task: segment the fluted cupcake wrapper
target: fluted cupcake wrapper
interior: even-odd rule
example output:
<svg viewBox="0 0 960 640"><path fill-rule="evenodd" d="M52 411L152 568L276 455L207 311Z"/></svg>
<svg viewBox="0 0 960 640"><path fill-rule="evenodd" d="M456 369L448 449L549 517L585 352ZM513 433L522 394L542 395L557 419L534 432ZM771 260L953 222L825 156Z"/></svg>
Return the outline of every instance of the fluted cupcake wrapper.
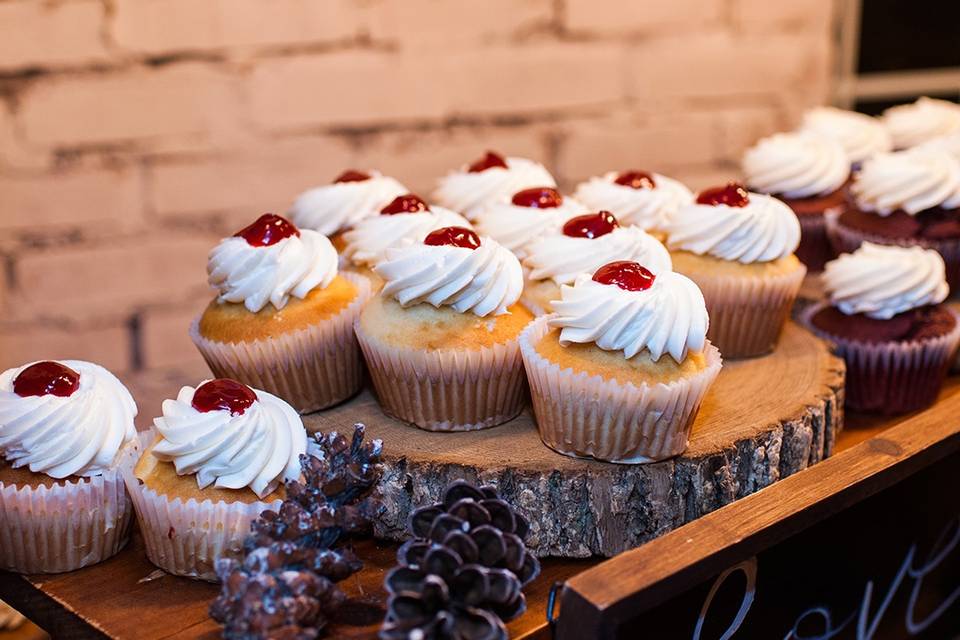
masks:
<svg viewBox="0 0 960 640"><path fill-rule="evenodd" d="M797 216L801 229L801 241L794 255L812 272L822 271L827 261L833 259L833 249L827 231L825 215L806 214Z"/></svg>
<svg viewBox="0 0 960 640"><path fill-rule="evenodd" d="M123 474L131 464L128 457L121 455L110 470L99 476L68 481L61 485L32 487L0 484L0 569L24 573L57 573L75 570L106 560L119 552L128 541L133 508L124 486ZM138 447L137 441L132 441L127 447Z"/></svg>
<svg viewBox="0 0 960 640"><path fill-rule="evenodd" d="M935 402L960 341L960 314L948 307L957 322L951 331L939 337L900 342L868 343L842 338L821 330L812 324L813 315L830 304L822 302L805 309L801 321L817 336L833 343L837 355L843 358L846 364L845 403L848 408L891 415L909 412L929 406Z"/></svg>
<svg viewBox="0 0 960 640"><path fill-rule="evenodd" d="M134 505L149 560L158 567L171 574L216 582L215 561L226 553L240 553L252 522L266 509L280 509L281 501L244 503L188 499L170 498L146 487L133 473L133 466L129 466L124 473L123 478ZM141 450L146 450L156 433L151 430L141 434Z"/></svg>
<svg viewBox="0 0 960 640"><path fill-rule="evenodd" d="M771 352L775 347L804 279L807 270L802 264L789 273L766 277L733 277L699 272L689 276L699 287L703 294L709 317L708 339L727 359L759 356Z"/></svg>
<svg viewBox="0 0 960 640"><path fill-rule="evenodd" d="M537 353L535 346L549 331L548 321L552 316L538 318L522 332L518 339L530 386L532 401L540 436L545 445L564 455L628 464L652 462L676 456L686 449L694 419L708 390L720 372L722 361L719 350L708 342L705 350L706 368L694 375L666 383L636 386L561 367Z"/></svg>
<svg viewBox="0 0 960 640"><path fill-rule="evenodd" d="M358 321L356 334L365 357L380 405L387 414L428 431L468 431L492 427L508 421L520 413L526 403L525 380L517 339L479 349L430 351L420 348L409 348L390 345L363 331Z"/></svg>
<svg viewBox="0 0 960 640"><path fill-rule="evenodd" d="M353 332L354 321L371 295L371 285L367 278L353 272L341 272L342 276L358 288L357 297L341 312L314 325L261 340L231 343L211 340L199 335L199 316L190 326L190 335L215 376L231 378L281 397L302 414L326 408L345 400L360 390L363 382L363 360Z"/></svg>
<svg viewBox="0 0 960 640"><path fill-rule="evenodd" d="M827 233L832 246L836 253L851 253L860 247L863 242L867 241L882 245L907 247L916 246L937 251L943 257L946 269L945 275L952 292L960 290L960 239L945 239L941 240L908 238L889 238L863 232L846 226L840 223L837 217L827 215L826 220Z"/></svg>

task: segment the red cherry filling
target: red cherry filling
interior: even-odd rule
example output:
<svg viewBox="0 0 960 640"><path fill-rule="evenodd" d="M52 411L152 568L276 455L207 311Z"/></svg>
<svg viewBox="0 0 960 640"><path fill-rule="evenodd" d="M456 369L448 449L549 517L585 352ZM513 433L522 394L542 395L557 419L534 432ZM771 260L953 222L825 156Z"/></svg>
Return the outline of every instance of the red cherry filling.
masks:
<svg viewBox="0 0 960 640"><path fill-rule="evenodd" d="M406 194L397 197L379 211L383 215L391 215L405 213L413 213L429 211L429 207L426 202L419 197L413 194Z"/></svg>
<svg viewBox="0 0 960 640"><path fill-rule="evenodd" d="M334 183L362 182L371 179L372 175L361 171L349 169L340 174L334 181Z"/></svg>
<svg viewBox="0 0 960 640"><path fill-rule="evenodd" d="M473 231L463 227L452 226L438 229L428 234L424 240L425 245L435 246L450 245L474 250L480 247L481 242L479 236Z"/></svg>
<svg viewBox="0 0 960 640"><path fill-rule="evenodd" d="M626 186L635 189L655 189L656 183L652 175L646 172L640 171L627 171L618 175L614 182L619 185Z"/></svg>
<svg viewBox="0 0 960 640"><path fill-rule="evenodd" d="M712 188L702 191L698 195L696 200L698 204L713 205L727 205L733 207L745 207L749 202L749 196L745 187L737 182L731 182L724 186Z"/></svg>
<svg viewBox="0 0 960 640"><path fill-rule="evenodd" d="M600 267L593 276L593 280L602 284L615 285L627 291L642 291L650 288L654 282L656 276L637 262L629 261L615 261Z"/></svg>
<svg viewBox="0 0 960 640"><path fill-rule="evenodd" d="M570 237L575 237L593 239L600 237L609 233L619 227L618 221L609 211L601 211L597 213L586 214L572 218L565 223L562 228L563 234Z"/></svg>
<svg viewBox="0 0 960 640"><path fill-rule="evenodd" d="M512 204L523 207L534 208L555 208L561 206L563 199L562 195L555 189L547 187L536 187L523 190L516 193L512 198Z"/></svg>
<svg viewBox="0 0 960 640"><path fill-rule="evenodd" d="M282 217L271 213L262 215L253 223L236 233L235 237L243 237L249 245L256 247L270 246L277 243L286 238L293 236L300 236L300 232L295 225Z"/></svg>
<svg viewBox="0 0 960 640"><path fill-rule="evenodd" d="M487 151L485 155L480 159L469 165L468 172L473 173L479 173L491 168L498 167L506 169L508 167L504 158L498 154L492 151Z"/></svg>
<svg viewBox="0 0 960 640"><path fill-rule="evenodd" d="M70 397L79 387L79 374L72 369L58 362L52 361L42 361L31 365L22 370L13 381L13 392L22 397L52 395L60 397Z"/></svg>
<svg viewBox="0 0 960 640"><path fill-rule="evenodd" d="M198 387L195 391L192 403L193 408L203 413L218 410L227 410L234 416L242 415L258 398L252 389L241 383L225 377L208 381Z"/></svg>

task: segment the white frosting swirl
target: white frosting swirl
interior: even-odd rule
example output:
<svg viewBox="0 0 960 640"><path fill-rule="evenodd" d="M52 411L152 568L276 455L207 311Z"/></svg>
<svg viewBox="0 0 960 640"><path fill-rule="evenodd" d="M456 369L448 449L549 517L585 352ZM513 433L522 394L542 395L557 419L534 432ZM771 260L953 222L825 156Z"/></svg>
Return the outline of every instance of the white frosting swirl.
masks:
<svg viewBox="0 0 960 640"><path fill-rule="evenodd" d="M590 209L610 211L624 225L634 225L646 230L660 230L682 205L689 203L693 198L691 191L678 181L656 173L651 174L655 184L654 188L637 189L615 183L619 173L609 172L601 176L593 177L577 186L574 197Z"/></svg>
<svg viewBox="0 0 960 640"><path fill-rule="evenodd" d="M910 148L937 137L960 131L960 105L948 101L922 97L915 102L888 108L882 115L882 121L892 137L894 148L899 149Z"/></svg>
<svg viewBox="0 0 960 640"><path fill-rule="evenodd" d="M368 218L360 222L351 230L343 234L346 245L344 256L355 264L373 266L384 258L386 250L422 241L431 231L445 227L456 226L472 228L469 222L459 214L443 207L431 206L429 211L388 215L380 215Z"/></svg>
<svg viewBox="0 0 960 640"><path fill-rule="evenodd" d="M27 466L32 472L45 474L57 479L72 476L89 477L99 475L110 469L121 447L136 436L134 418L137 414L136 404L126 387L108 370L95 364L77 360L57 361L80 374L78 388L68 397L49 395L20 397L13 390L13 383L22 370L34 363L6 370L0 376L0 454L15 468Z"/></svg>
<svg viewBox="0 0 960 640"><path fill-rule="evenodd" d="M830 138L840 144L847 156L850 163L860 163L873 154L892 151L892 141L889 133L881 121L865 114L831 107L817 107L805 112L799 131L813 133Z"/></svg>
<svg viewBox="0 0 960 640"><path fill-rule="evenodd" d="M588 273L578 276L573 286L565 285L561 287L561 300L552 303L557 316L548 321L551 326L561 328L559 339L562 345L573 343L594 343L601 349L612 351L623 351L625 357L630 358L646 349L655 362L666 352L678 363L683 362L689 352L699 353L704 349L709 320L703 296L697 285L683 275L670 271L656 275L651 288L641 291L627 291L618 286L598 283Z"/></svg>
<svg viewBox="0 0 960 640"><path fill-rule="evenodd" d="M446 245L438 246L419 244L387 250L386 259L373 268L386 282L381 295L393 297L404 307L426 302L436 307L447 305L461 313L471 312L480 317L504 314L519 299L523 286L522 268L516 257L491 238L482 236L480 248L474 249Z"/></svg>
<svg viewBox="0 0 960 640"><path fill-rule="evenodd" d="M669 253L659 241L637 226L618 227L609 233L594 239L567 236L559 233L534 242L529 248L529 254L522 264L531 270L529 276L532 281L550 279L559 284L570 284L582 273L592 274L600 267L613 261L624 260L637 262L655 274L672 270L672 265Z"/></svg>
<svg viewBox="0 0 960 640"><path fill-rule="evenodd" d="M905 151L879 154L867 160L855 177L851 190L860 209L874 212L881 216L886 216L897 210L902 210L911 215L938 206L950 209L960 207L960 163L945 152L912 149Z"/></svg>
<svg viewBox="0 0 960 640"><path fill-rule="evenodd" d="M948 152L953 158L960 162L960 130L956 133L938 137L930 140L916 147L917 150L936 151Z"/></svg>
<svg viewBox="0 0 960 640"><path fill-rule="evenodd" d="M192 406L195 388L184 385L175 400L167 399L162 404L162 416L153 420L160 438L152 449L153 455L160 460L171 462L179 475L195 474L200 489L213 485L218 488L239 489L248 487L260 498L274 491L282 481L298 479L300 472L299 455L306 453L307 435L301 419L295 410L282 399L261 390L254 389L257 399L241 415L234 415L228 410L199 411Z"/></svg>
<svg viewBox="0 0 960 640"><path fill-rule="evenodd" d="M336 277L338 258L336 250L326 237L312 230L301 230L300 236L290 236L270 246L254 247L241 237L225 238L209 253L207 269L209 284L219 290L218 301L225 302L243 303L248 310L255 313L271 302L277 310L283 308L291 295L302 299L316 287L325 288Z"/></svg>
<svg viewBox="0 0 960 640"><path fill-rule="evenodd" d="M827 263L822 278L832 305L849 315L861 313L875 319L887 319L911 309L939 303L946 299L949 289L945 276L945 263L938 252L915 246L910 247L888 246L864 242L859 249Z"/></svg>
<svg viewBox="0 0 960 640"><path fill-rule="evenodd" d="M378 214L380 210L394 199L409 192L407 188L394 178L383 175L376 171L370 171L371 179L362 181L335 183L316 187L303 192L294 202L289 212L293 222L302 229L311 229L328 236L354 225L360 220Z"/></svg>
<svg viewBox="0 0 960 640"><path fill-rule="evenodd" d="M560 206L552 208L535 208L514 205L509 199L486 206L478 212L474 222L477 230L482 234L490 236L521 259L526 258L528 245L543 237L557 233L564 223L572 217L588 212L587 208L577 200L564 196Z"/></svg>
<svg viewBox="0 0 960 640"><path fill-rule="evenodd" d="M840 145L828 138L814 134L796 133L781 133L761 139L757 144L746 151L742 164L747 186L751 189L762 193L781 195L787 198L804 198L832 193L840 189L850 175L850 161Z"/></svg>
<svg viewBox="0 0 960 640"><path fill-rule="evenodd" d="M775 197L750 192L749 203L743 207L733 207L726 205L706 205L694 203L681 208L668 227L668 247L701 255L706 254L722 259L744 263L766 262L789 256L798 248L800 237L800 227L796 216L788 206Z"/></svg>
<svg viewBox="0 0 960 640"><path fill-rule="evenodd" d="M462 212L469 218L473 219L478 209L488 204L505 199L509 199L515 192L534 187L556 187L556 181L543 165L528 159L516 157L504 158L508 168L492 167L480 172L470 173L465 165L441 178L431 198L441 205L455 211Z"/></svg>

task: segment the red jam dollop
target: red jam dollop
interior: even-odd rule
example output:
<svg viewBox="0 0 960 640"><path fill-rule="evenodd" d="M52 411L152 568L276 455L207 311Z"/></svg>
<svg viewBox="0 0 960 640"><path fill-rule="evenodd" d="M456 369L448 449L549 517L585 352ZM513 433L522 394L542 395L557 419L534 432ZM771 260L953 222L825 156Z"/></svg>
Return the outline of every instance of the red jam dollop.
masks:
<svg viewBox="0 0 960 640"><path fill-rule="evenodd" d="M629 261L615 261L600 267L593 276L593 280L602 284L615 285L622 289L629 291L642 291L650 288L654 283L655 275L637 262Z"/></svg>
<svg viewBox="0 0 960 640"><path fill-rule="evenodd" d="M556 189L547 187L536 187L523 190L516 193L512 198L511 203L517 206L532 208L556 208L562 205L563 201L563 197Z"/></svg>
<svg viewBox="0 0 960 640"><path fill-rule="evenodd" d="M748 192L744 186L736 182L731 182L724 186L707 189L699 193L696 200L697 204L712 205L725 205L733 207L745 207L749 202L749 197Z"/></svg>
<svg viewBox="0 0 960 640"><path fill-rule="evenodd" d="M241 237L250 245L256 247L262 247L274 245L282 240L292 236L300 236L300 232L294 224L282 217L271 213L267 213L261 216L254 222L236 233L234 237Z"/></svg>
<svg viewBox="0 0 960 640"><path fill-rule="evenodd" d="M372 178L370 174L357 170L349 169L340 174L334 181L334 183L339 183L360 182L368 180Z"/></svg>
<svg viewBox="0 0 960 640"><path fill-rule="evenodd" d="M452 226L438 229L428 234L424 240L424 245L437 246L441 246L445 245L461 247L473 250L479 248L481 244L479 236L473 231L464 227Z"/></svg>
<svg viewBox="0 0 960 640"><path fill-rule="evenodd" d="M232 416L242 415L258 398L252 389L241 383L225 377L208 381L199 386L195 391L192 403L193 408L202 413L218 410L228 410Z"/></svg>
<svg viewBox="0 0 960 640"><path fill-rule="evenodd" d="M397 197L379 211L383 215L392 215L396 214L424 212L429 211L429 207L425 201L418 196L413 194L406 194Z"/></svg>
<svg viewBox="0 0 960 640"><path fill-rule="evenodd" d="M636 189L654 189L657 185L652 175L646 172L633 170L620 173L614 181L616 184Z"/></svg>
<svg viewBox="0 0 960 640"><path fill-rule="evenodd" d="M599 211L601 212L582 215L572 218L565 223L562 228L563 234L570 237L593 239L603 236L610 233L620 226L613 214L608 211Z"/></svg>
<svg viewBox="0 0 960 640"><path fill-rule="evenodd" d="M52 395L60 397L69 397L79 388L79 373L61 363L53 361L43 361L32 364L21 371L13 381L13 392L22 397Z"/></svg>
<svg viewBox="0 0 960 640"><path fill-rule="evenodd" d="M492 151L487 151L485 155L480 159L469 165L468 172L471 173L477 173L482 172L488 169L497 167L507 169L508 166L504 158L498 154Z"/></svg>

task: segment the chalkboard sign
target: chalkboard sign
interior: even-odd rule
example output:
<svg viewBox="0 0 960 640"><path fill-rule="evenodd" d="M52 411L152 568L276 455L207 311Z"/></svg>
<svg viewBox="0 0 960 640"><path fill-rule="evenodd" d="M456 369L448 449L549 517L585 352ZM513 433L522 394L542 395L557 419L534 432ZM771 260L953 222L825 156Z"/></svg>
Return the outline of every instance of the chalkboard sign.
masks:
<svg viewBox="0 0 960 640"><path fill-rule="evenodd" d="M887 640L960 637L960 425L956 424L960 395L804 471L574 577L564 585L555 635L560 640L579 638L641 638L711 640L770 638L789 640Z"/></svg>

